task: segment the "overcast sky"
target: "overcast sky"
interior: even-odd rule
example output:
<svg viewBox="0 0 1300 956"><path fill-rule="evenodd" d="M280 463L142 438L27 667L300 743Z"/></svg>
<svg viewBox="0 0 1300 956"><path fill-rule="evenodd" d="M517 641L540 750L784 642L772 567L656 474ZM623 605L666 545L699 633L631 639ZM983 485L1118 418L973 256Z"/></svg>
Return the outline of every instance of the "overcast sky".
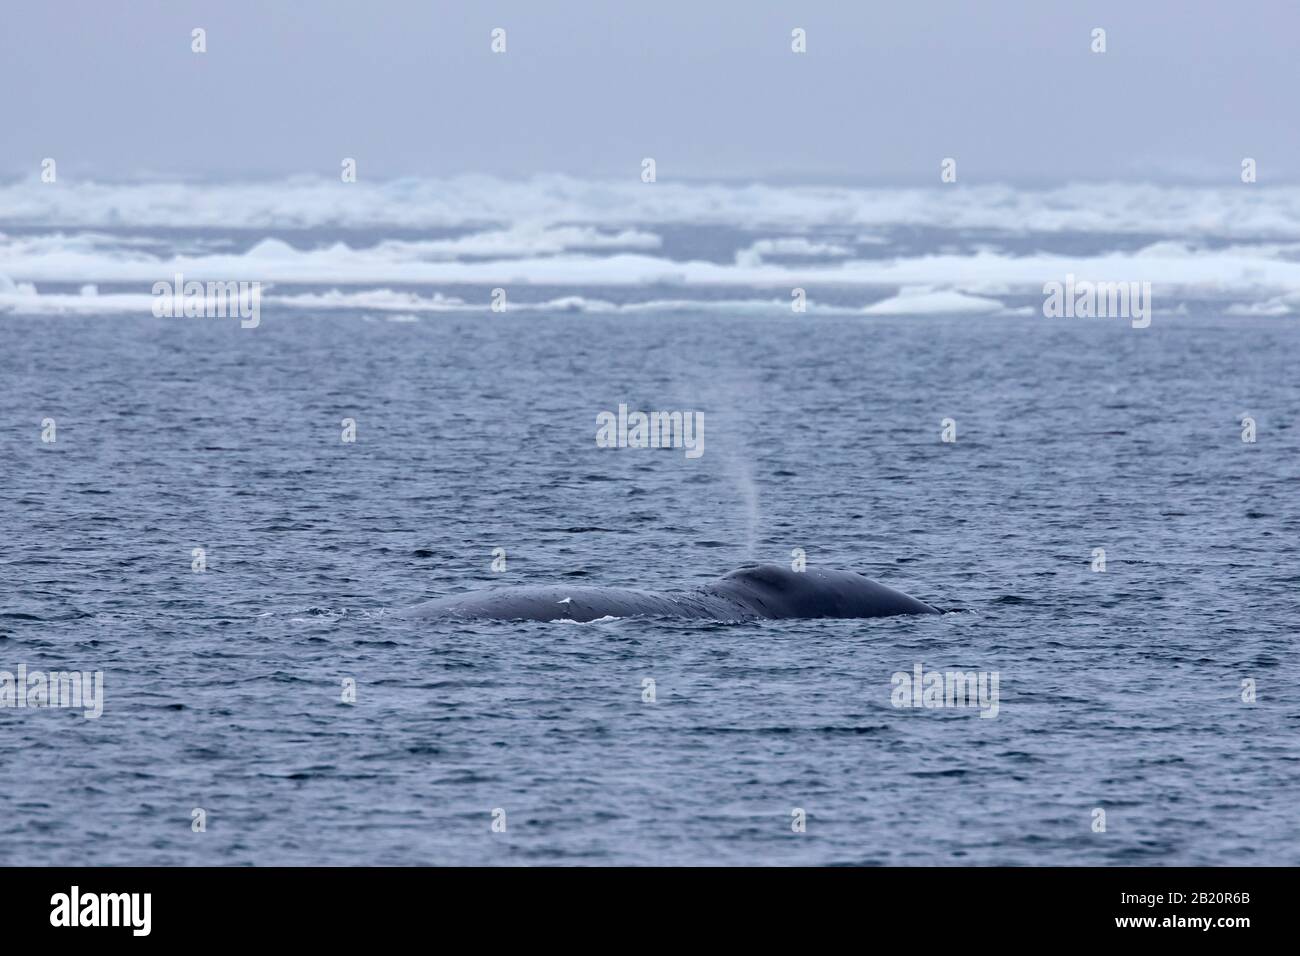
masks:
<svg viewBox="0 0 1300 956"><path fill-rule="evenodd" d="M956 157L960 182L1054 183L1074 179L1201 180L1235 184L1243 156L1258 160L1260 182L1300 180L1300 4L1295 1L1065 0L764 2L760 0L525 0L521 2L410 0L216 0L6 0L0 30L0 176L35 176L44 157L55 157L61 178L337 176L342 157L356 157L360 176L566 173L578 176L637 177L642 157L655 157L660 181L668 177L918 183L936 182L941 159ZM807 30L807 54L789 51L793 27ZM206 28L208 52L192 54L190 31ZM492 28L507 30L507 53L490 52ZM1106 28L1107 53L1089 51L1094 27Z"/></svg>

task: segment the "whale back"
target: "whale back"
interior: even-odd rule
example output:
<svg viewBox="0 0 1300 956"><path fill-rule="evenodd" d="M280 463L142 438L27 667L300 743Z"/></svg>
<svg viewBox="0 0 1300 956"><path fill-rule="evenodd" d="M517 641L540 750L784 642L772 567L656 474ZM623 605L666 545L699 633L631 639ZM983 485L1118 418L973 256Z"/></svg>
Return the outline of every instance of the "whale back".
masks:
<svg viewBox="0 0 1300 956"><path fill-rule="evenodd" d="M752 607L759 616L775 618L866 618L908 614L940 613L936 608L855 572L814 568L799 572L774 564L757 564L743 567L731 572L711 585L712 589L746 606Z"/></svg>
<svg viewBox="0 0 1300 956"><path fill-rule="evenodd" d="M754 618L867 618L906 614L938 613L935 608L854 572L817 569L795 572L773 563L744 566L697 590L656 592L623 587L563 586L524 586L472 592L435 599L409 609L406 613L413 616L487 620L592 621L608 617L662 617L734 622Z"/></svg>
<svg viewBox="0 0 1300 956"><path fill-rule="evenodd" d="M413 616L489 620L524 620L547 621L567 620L584 623L608 617L660 617L714 620L738 620L752 616L747 610L719 596L695 592L654 592L631 588L579 586L523 586L472 592L428 601L409 610Z"/></svg>

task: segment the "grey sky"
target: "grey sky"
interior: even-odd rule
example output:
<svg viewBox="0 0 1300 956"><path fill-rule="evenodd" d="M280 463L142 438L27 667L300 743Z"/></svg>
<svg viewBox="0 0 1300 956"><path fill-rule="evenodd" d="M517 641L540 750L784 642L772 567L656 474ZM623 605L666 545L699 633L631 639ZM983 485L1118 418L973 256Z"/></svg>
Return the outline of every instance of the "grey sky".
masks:
<svg viewBox="0 0 1300 956"><path fill-rule="evenodd" d="M1294 99L1300 87L1300 4L1268 0L1248 5L1198 0L935 2L769 2L722 0L459 2L400 0L281 2L146 0L17 0L5 4L0 42L0 176L35 176L43 156L57 159L61 177L337 175L342 156L356 157L363 178L476 172L522 176L540 172L637 177L642 156L655 157L660 177L930 183L945 156L957 157L960 181L1052 182L1110 178L1236 182L1242 157L1256 158L1261 182L1300 179L1300 131ZM207 29L208 53L190 53L190 29ZM790 30L807 29L808 54L790 53ZM489 52L490 30L507 29L508 53ZM1106 28L1108 53L1089 52L1092 28Z"/></svg>

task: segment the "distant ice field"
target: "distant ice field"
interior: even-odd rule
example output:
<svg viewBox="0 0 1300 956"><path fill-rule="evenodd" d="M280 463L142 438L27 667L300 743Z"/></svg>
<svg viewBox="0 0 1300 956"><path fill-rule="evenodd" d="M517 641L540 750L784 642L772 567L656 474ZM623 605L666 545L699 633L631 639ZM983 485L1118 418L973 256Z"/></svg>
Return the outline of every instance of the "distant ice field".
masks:
<svg viewBox="0 0 1300 956"><path fill-rule="evenodd" d="M659 183L595 183L553 176L521 181L468 178L349 184L299 178L276 183L120 184L14 182L0 187L0 312L20 314L132 313L148 306L153 284L181 274L187 281L258 281L269 305L290 309L426 313L483 309L482 288L504 288L511 306L532 311L614 311L691 306L751 311L789 310L793 288L803 289L810 308L874 314L1001 314L1041 303L1044 284L1071 276L1083 281L1151 283L1154 309L1170 311L1205 300L1229 314L1286 315L1300 307L1300 190L1289 187L1175 187L1127 184L1066 186L1041 190L959 185L906 189Z"/></svg>

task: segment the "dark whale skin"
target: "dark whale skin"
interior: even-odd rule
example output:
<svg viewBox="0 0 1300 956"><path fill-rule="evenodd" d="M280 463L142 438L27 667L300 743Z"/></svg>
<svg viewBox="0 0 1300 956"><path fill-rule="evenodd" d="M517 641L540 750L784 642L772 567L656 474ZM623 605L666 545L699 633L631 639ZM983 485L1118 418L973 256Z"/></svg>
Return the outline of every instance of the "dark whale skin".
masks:
<svg viewBox="0 0 1300 956"><path fill-rule="evenodd" d="M583 623L607 617L621 618L639 616L720 621L739 621L760 619L869 618L908 614L936 614L938 609L854 572L816 568L798 572L776 564L746 565L695 590L658 592L631 588L584 586L526 586L467 592L419 604L404 612L414 617L474 620L568 620Z"/></svg>

